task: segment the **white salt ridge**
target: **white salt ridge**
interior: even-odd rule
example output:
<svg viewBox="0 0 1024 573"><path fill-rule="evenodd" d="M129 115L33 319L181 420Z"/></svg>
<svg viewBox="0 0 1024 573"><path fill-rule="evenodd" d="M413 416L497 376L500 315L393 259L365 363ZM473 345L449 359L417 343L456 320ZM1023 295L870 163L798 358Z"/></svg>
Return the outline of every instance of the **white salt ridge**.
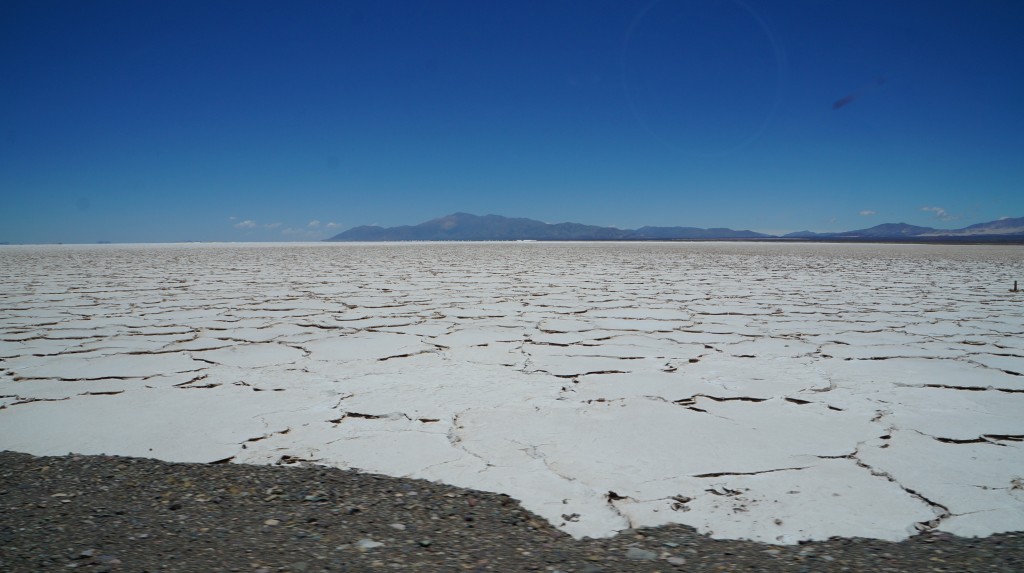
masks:
<svg viewBox="0 0 1024 573"><path fill-rule="evenodd" d="M1024 294L1006 292L1012 278L1024 276L1024 253L1018 247L972 246L701 244L527 244L172 245L0 247L0 270L9 278L0 289L0 447L42 455L76 452L145 456L175 461L277 464L314 463L431 480L505 493L574 536L606 536L627 528L682 522L717 538L747 538L776 544L847 535L900 540L927 528L974 536L1024 528Z"/></svg>

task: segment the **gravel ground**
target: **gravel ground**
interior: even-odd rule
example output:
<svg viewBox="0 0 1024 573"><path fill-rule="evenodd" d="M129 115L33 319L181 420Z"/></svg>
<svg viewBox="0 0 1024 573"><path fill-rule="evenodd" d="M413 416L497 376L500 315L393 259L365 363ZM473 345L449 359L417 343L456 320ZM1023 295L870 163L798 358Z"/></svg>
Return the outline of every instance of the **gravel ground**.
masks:
<svg viewBox="0 0 1024 573"><path fill-rule="evenodd" d="M806 572L855 571L1024 571L1024 533L1009 533L976 540L929 532L900 543L860 539L838 539L795 546L774 546L751 542L712 540L683 525L628 531L610 539L576 541L525 510L507 496L411 480L316 467L175 464L155 460L104 456L39 457L0 451L0 571L187 571L295 572L412 570L417 571L557 571L568 572L781 571Z"/></svg>

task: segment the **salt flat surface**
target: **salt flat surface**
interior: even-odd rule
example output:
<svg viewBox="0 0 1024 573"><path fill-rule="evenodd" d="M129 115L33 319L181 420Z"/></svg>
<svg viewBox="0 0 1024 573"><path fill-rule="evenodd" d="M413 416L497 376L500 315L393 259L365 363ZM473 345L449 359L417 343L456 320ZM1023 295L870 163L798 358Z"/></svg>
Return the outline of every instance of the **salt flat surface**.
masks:
<svg viewBox="0 0 1024 573"><path fill-rule="evenodd" d="M1014 279L1024 280L1022 247L715 243L439 244L0 246L0 448L39 454L98 453L154 457L173 461L278 464L314 463L431 480L505 493L574 536L607 536L626 528L682 522L717 537L784 543L846 535L898 540L928 528L971 537L1024 529L1024 293L1007 292Z"/></svg>

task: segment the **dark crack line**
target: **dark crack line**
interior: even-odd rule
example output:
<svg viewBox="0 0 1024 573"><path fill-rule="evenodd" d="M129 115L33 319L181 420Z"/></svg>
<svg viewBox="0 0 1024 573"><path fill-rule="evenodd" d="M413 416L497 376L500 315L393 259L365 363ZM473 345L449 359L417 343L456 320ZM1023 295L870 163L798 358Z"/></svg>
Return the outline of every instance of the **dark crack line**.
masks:
<svg viewBox="0 0 1024 573"><path fill-rule="evenodd" d="M373 420L395 420L399 419L399 416L408 420L413 420L407 414L400 412L394 412L386 414L371 414L356 412L343 412L339 418L328 420L327 421L334 424L340 424L347 418L351 418Z"/></svg>
<svg viewBox="0 0 1024 573"><path fill-rule="evenodd" d="M706 398L717 402L742 401L757 403L764 402L768 400L767 398L758 398L742 396L743 397L721 397L703 394L696 394L690 397L677 400L672 402L678 405L686 407L690 407L695 406L698 398Z"/></svg>
<svg viewBox="0 0 1024 573"><path fill-rule="evenodd" d="M756 475L779 472L804 470L809 468L812 466L804 466L800 467L780 468L759 471L747 472L719 472L693 475L690 477L699 478L713 478L731 476L747 476Z"/></svg>
<svg viewBox="0 0 1024 573"><path fill-rule="evenodd" d="M24 398L20 396L15 396L18 401L13 402L2 407L0 409L4 409L9 406L13 406L20 405L37 402L51 402L68 400L72 397L69 396L61 398Z"/></svg>
<svg viewBox="0 0 1024 573"><path fill-rule="evenodd" d="M74 378L52 377L33 377L15 376L11 378L16 382L29 381L49 381L53 380L61 382L88 382L110 380L126 381L135 380L145 380L147 377L137 376L104 376L92 378Z"/></svg>
<svg viewBox="0 0 1024 573"><path fill-rule="evenodd" d="M246 444L261 441L272 437L278 435L285 435L292 431L290 427L283 430L268 433L263 435L248 439L241 443L243 449L246 449Z"/></svg>
<svg viewBox="0 0 1024 573"><path fill-rule="evenodd" d="M858 457L859 450L855 450L854 452L846 456L839 456L849 459L862 468L866 470L874 476L881 477L894 484L908 494L928 505L936 514L936 518L928 521L915 523L918 531L925 531L934 530L944 519L954 516L948 507L930 499L919 492L904 485L889 473L875 468L865 462Z"/></svg>
<svg viewBox="0 0 1024 573"><path fill-rule="evenodd" d="M186 387L190 385L203 380L207 378L209 374L202 374L189 380L175 385L174 386L179 388Z"/></svg>
<svg viewBox="0 0 1024 573"><path fill-rule="evenodd" d="M432 353L435 351L427 350L420 350L420 351L389 356L383 357L376 359L379 361L386 361L394 359L414 357L419 355Z"/></svg>
<svg viewBox="0 0 1024 573"><path fill-rule="evenodd" d="M1024 442L1024 435L984 434L976 438L961 439L935 436L928 436L942 443L955 444L972 444L985 443L1000 446L1007 446L1001 442L1005 441L1010 442Z"/></svg>
<svg viewBox="0 0 1024 573"><path fill-rule="evenodd" d="M621 512L615 503L615 502L620 500L635 501L634 499L628 496L622 496L613 491L609 490L605 495L607 506L617 515L626 521L630 529L636 528L632 519L627 515Z"/></svg>
<svg viewBox="0 0 1024 573"><path fill-rule="evenodd" d="M1007 393L1024 393L1024 389L1003 388L990 386L984 387L960 386L955 385L939 384L910 385L902 384L897 384L897 386L915 388L932 388L958 390L970 391L974 392L981 391L995 391Z"/></svg>

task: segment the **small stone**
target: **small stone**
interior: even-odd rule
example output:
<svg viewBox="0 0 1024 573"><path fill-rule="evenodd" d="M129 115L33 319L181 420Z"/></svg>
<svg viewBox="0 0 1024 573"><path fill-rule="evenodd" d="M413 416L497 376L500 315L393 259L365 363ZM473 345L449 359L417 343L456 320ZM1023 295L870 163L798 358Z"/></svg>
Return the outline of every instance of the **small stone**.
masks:
<svg viewBox="0 0 1024 573"><path fill-rule="evenodd" d="M662 544L666 547L673 548L678 548L680 544L673 542L666 542Z"/></svg>
<svg viewBox="0 0 1024 573"><path fill-rule="evenodd" d="M631 547L626 551L625 555L627 559L636 560L655 560L658 558L658 554L653 551L632 547Z"/></svg>
<svg viewBox="0 0 1024 573"><path fill-rule="evenodd" d="M566 555L559 551L553 551L544 557L544 561L549 564L560 563L565 562L567 559Z"/></svg>
<svg viewBox="0 0 1024 573"><path fill-rule="evenodd" d="M368 538L360 539L356 544L357 548L364 551L384 546L384 544L373 540Z"/></svg>
<svg viewBox="0 0 1024 573"><path fill-rule="evenodd" d="M429 539L423 539L418 542L418 544L422 547L428 547L432 545L432 541Z"/></svg>
<svg viewBox="0 0 1024 573"><path fill-rule="evenodd" d="M823 559L824 561L831 562L835 560L835 558L830 555L824 555L820 558Z"/></svg>
<svg viewBox="0 0 1024 573"><path fill-rule="evenodd" d="M681 566L686 563L686 559L682 557L674 556L673 557L669 557L665 560L670 564L677 566Z"/></svg>
<svg viewBox="0 0 1024 573"><path fill-rule="evenodd" d="M268 526L276 526L280 524L280 520L271 518L264 521L264 524Z"/></svg>
<svg viewBox="0 0 1024 573"><path fill-rule="evenodd" d="M400 531L404 531L406 528L405 524L399 523L392 523L388 525L393 529Z"/></svg>
<svg viewBox="0 0 1024 573"><path fill-rule="evenodd" d="M95 549L86 549L88 550L84 550L78 554L78 558L80 559L84 559L93 557L95 554Z"/></svg>
<svg viewBox="0 0 1024 573"><path fill-rule="evenodd" d="M769 555L776 556L780 554L782 552L778 549L773 549L769 549L762 552Z"/></svg>
<svg viewBox="0 0 1024 573"><path fill-rule="evenodd" d="M584 566L581 570L582 573L601 573L604 571L600 566L590 563Z"/></svg>

